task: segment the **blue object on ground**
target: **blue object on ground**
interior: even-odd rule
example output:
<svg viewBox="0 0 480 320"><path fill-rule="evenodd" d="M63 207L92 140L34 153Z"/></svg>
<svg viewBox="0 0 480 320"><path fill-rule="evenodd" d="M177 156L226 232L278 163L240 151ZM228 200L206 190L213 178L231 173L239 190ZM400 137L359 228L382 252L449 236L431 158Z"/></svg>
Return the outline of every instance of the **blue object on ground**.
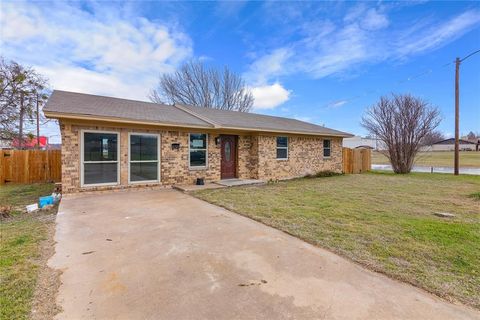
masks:
<svg viewBox="0 0 480 320"><path fill-rule="evenodd" d="M39 207L42 208L46 206L47 205L52 205L54 204L54 200L53 196L46 196L44 197L40 197L39 200Z"/></svg>

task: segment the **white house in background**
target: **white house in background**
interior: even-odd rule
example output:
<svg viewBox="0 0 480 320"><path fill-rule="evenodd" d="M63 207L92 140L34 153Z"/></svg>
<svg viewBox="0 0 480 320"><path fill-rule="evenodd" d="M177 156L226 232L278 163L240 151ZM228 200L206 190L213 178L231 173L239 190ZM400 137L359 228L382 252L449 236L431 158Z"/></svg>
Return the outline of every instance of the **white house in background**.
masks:
<svg viewBox="0 0 480 320"><path fill-rule="evenodd" d="M455 140L454 138L451 138L443 140L437 142L433 144L429 147L429 151L454 151L455 145ZM461 139L460 138L459 145L459 149L463 151L475 151L476 149L476 144L473 142Z"/></svg>
<svg viewBox="0 0 480 320"><path fill-rule="evenodd" d="M361 147L374 149L377 150L381 150L385 149L383 141L379 139L368 138L359 136L353 136L355 137L348 138L344 138L343 141L343 147L352 148L352 149L357 148L361 148Z"/></svg>
<svg viewBox="0 0 480 320"><path fill-rule="evenodd" d="M6 138L0 137L0 149L11 149L12 147L12 139L8 139Z"/></svg>

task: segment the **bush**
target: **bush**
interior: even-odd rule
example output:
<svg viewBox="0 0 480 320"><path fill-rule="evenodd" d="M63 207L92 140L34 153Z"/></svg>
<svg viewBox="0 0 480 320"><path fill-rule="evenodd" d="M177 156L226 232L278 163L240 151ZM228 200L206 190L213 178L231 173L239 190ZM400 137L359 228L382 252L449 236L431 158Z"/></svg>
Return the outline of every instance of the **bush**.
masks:
<svg viewBox="0 0 480 320"><path fill-rule="evenodd" d="M325 171L320 171L314 174L309 174L304 177L306 178L314 178L329 177L342 175L343 174L332 171L327 170Z"/></svg>

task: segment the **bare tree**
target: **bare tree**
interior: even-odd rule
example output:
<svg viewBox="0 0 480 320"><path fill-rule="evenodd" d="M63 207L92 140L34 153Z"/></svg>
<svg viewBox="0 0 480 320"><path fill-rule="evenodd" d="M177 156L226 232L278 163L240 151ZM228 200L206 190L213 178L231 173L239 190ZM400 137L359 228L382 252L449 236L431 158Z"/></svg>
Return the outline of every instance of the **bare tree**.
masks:
<svg viewBox="0 0 480 320"><path fill-rule="evenodd" d="M433 131L429 133L422 139L422 145L425 146L430 146L437 142L438 142L445 139L445 137L443 133L439 131Z"/></svg>
<svg viewBox="0 0 480 320"><path fill-rule="evenodd" d="M30 67L25 67L13 61L7 62L2 58L0 58L0 132L2 137L10 137L17 136L20 147L22 147L25 135L25 128L28 123L34 123L36 119L39 122L43 117L40 113L42 108L48 97L46 90L47 84L47 80Z"/></svg>
<svg viewBox="0 0 480 320"><path fill-rule="evenodd" d="M409 173L413 165L415 157L422 145L422 142L426 136L432 133L439 124L441 119L439 111L436 107L432 107L429 103L419 98L414 97L408 94L402 95L392 94L391 97L384 96L380 98L380 101L366 111L361 123L370 133L383 141L387 147L384 153L389 159L395 173Z"/></svg>
<svg viewBox="0 0 480 320"><path fill-rule="evenodd" d="M223 71L207 67L203 63L196 61L190 61L181 66L174 74L165 74L160 77L158 87L152 90L149 97L153 102L160 103L175 103L227 110L231 110L247 112L251 109L254 101L253 95L247 87L244 81L239 75L224 67Z"/></svg>
<svg viewBox="0 0 480 320"><path fill-rule="evenodd" d="M477 138L477 134L476 134L472 131L470 131L467 135L467 137L466 135L467 140L475 140Z"/></svg>

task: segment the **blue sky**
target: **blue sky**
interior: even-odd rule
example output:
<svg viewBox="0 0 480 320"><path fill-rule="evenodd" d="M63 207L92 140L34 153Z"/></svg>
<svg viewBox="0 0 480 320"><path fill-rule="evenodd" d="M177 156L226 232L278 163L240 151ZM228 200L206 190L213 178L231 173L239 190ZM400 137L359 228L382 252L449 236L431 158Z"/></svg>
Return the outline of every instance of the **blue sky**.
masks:
<svg viewBox="0 0 480 320"><path fill-rule="evenodd" d="M214 66L226 65L244 77L256 99L254 112L291 117L362 135L367 132L359 125L363 112L381 96L391 93L410 93L429 101L440 108L443 118L439 129L447 135L453 134L454 88L454 60L480 48L480 2L439 2L221 2L105 2L15 2L1 1L1 53L6 58L30 65L49 78L52 88L144 100L156 82L159 74L174 71L182 62L192 59L200 59ZM480 131L480 53L463 62L461 69L461 132ZM44 132L58 141L56 128L51 126Z"/></svg>

